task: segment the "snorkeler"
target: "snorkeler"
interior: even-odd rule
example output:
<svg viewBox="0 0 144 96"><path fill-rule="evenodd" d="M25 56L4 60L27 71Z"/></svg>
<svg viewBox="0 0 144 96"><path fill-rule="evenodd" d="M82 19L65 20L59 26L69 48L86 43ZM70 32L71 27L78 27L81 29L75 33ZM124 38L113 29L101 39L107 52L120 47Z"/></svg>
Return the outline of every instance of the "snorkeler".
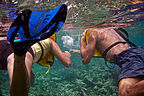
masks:
<svg viewBox="0 0 144 96"><path fill-rule="evenodd" d="M21 71L23 71L26 69L23 70L23 67L26 67L28 77L24 79L26 79L28 81L26 85L22 85L24 86L29 85L27 86L29 89L32 69L32 65L35 63L40 63L41 65L44 64L48 64L42 66L49 66L48 63L48 61L46 61L49 55L47 54L51 53L51 56L55 56L64 66L69 67L71 63L70 57L71 57L70 53L66 51L63 53L60 49L57 43L51 39L46 39L42 41L39 41L41 42L35 44L30 48L29 49L25 56L21 56L23 57L23 60L21 59L17 62L21 62L20 63L24 60L25 60L25 65L16 64L19 71L19 75L23 77L25 77L24 76ZM9 43L8 45L6 40L1 40L0 43L0 69L3 70L8 70L10 83L10 87L11 95L13 96L12 94L16 94L14 96L24 96L19 94L23 94L19 89L21 88L18 88L18 92L20 92L21 93L12 93L15 92L17 88L15 86L14 90L11 85L12 84L12 80L14 80L13 75L14 62L14 58L22 58L18 56L13 53L13 50L10 44ZM17 84L19 84L19 81L16 81ZM28 90L23 90L26 91L27 94ZM21 85L21 83L19 87L23 86ZM41 63L39 62L44 62L42 64ZM50 62L51 64L53 63L51 62ZM43 54L42 52L43 49Z"/></svg>
<svg viewBox="0 0 144 96"><path fill-rule="evenodd" d="M118 65L121 69L118 82L119 83L118 88L118 95L121 96L144 96L144 80L143 82L144 76L144 48L140 47L136 47L136 45L131 42L125 37L121 33L121 31L125 32L126 35L128 33L122 29L118 29L120 28L115 29L107 28L97 28L93 29L90 29L84 32L83 33L80 42L80 50L71 50L71 52L78 53L82 56L81 57L83 64L89 64L93 56L98 57L104 58L106 60L110 62ZM89 35L87 38L87 34L89 31ZM88 41L87 45L84 44ZM129 46L132 45L133 47Z"/></svg>
<svg viewBox="0 0 144 96"><path fill-rule="evenodd" d="M19 14L11 25L10 29L6 31L8 31L7 36L7 40L0 40L0 69L3 70L8 70L10 85L10 96L27 96L29 91L31 75L32 71L32 65L35 63L41 64L41 65L49 67L52 66L54 57L55 56L64 66L69 67L71 64L71 55L68 51L62 52L58 45L55 41L56 38L54 33L59 31L62 27L65 21L67 13L67 5L63 4L61 5L55 9L48 12L26 10ZM1 34L1 36L5 37L5 34ZM36 22L38 21L43 21L41 22ZM39 26L34 26L37 25Z"/></svg>
<svg viewBox="0 0 144 96"><path fill-rule="evenodd" d="M8 41L4 40L0 40L0 45L3 45L1 46L0 47L0 69L3 70L8 70L9 77L10 83L10 92L11 96L26 96L28 95L23 95L28 93L28 90L30 86L30 80L32 69L32 65L35 63L37 63L43 66L45 66L49 67L49 64L51 67L53 62L47 60L52 57L47 57L50 56L55 56L64 66L69 67L71 63L71 59L70 61L71 56L69 52L68 51L62 52L57 43L51 39L48 38L48 39L43 40L38 43L34 44L31 48L29 48L27 53L24 55L20 56L13 53L14 52L11 45L6 42ZM19 75L19 78L14 78L13 75L14 67L14 63L15 65L15 67L18 68L15 72ZM12 80L16 80L16 84L14 88L12 86ZM27 90L25 89L20 90L22 86L27 87ZM26 77L23 73L26 71L27 76ZM25 81L22 79L26 79L28 81L24 83L23 81ZM15 60L14 59L17 58L17 64ZM23 63L26 65L22 65L22 61ZM24 59L25 62L23 62ZM20 82L18 81L21 80ZM15 61L15 64L14 62ZM23 77L20 77L21 76ZM23 84L25 85L22 85ZM22 92L23 91L25 92Z"/></svg>

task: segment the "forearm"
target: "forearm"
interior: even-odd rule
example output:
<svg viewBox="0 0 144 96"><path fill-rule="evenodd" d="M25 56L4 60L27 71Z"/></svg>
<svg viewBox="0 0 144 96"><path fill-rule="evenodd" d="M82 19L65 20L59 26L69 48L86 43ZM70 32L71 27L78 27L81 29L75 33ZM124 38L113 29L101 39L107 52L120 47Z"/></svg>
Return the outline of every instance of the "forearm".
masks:
<svg viewBox="0 0 144 96"><path fill-rule="evenodd" d="M70 53L66 51L64 52L62 52L57 43L52 40L51 41L51 51L54 56L65 66L68 67L70 67L71 62L70 57L71 57Z"/></svg>
<svg viewBox="0 0 144 96"><path fill-rule="evenodd" d="M94 51L96 44L96 36L95 32L90 33L90 37L89 35L88 40L89 41L87 45L85 47L86 37L86 33L84 32L81 38L80 45L80 51L82 59L82 61L84 64L88 64L91 60L92 56L93 58Z"/></svg>
<svg viewBox="0 0 144 96"><path fill-rule="evenodd" d="M75 53L77 54L80 54L80 50L73 49L69 51Z"/></svg>
<svg viewBox="0 0 144 96"><path fill-rule="evenodd" d="M28 91L29 87L28 88L29 84L29 78L28 73L26 69L25 62L25 55L21 56L19 56L15 55L14 58L14 67L13 71L12 84L10 86L10 95L13 96L27 96L28 94L27 95Z"/></svg>
<svg viewBox="0 0 144 96"><path fill-rule="evenodd" d="M88 57L88 55L85 44L85 37L82 37L80 43L80 52L83 64L88 64L90 61Z"/></svg>

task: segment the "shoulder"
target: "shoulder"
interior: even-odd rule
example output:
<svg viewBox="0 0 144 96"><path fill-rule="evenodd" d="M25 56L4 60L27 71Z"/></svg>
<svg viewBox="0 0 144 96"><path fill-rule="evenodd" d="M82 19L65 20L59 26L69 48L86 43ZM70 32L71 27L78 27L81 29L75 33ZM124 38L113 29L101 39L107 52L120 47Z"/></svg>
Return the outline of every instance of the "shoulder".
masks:
<svg viewBox="0 0 144 96"><path fill-rule="evenodd" d="M90 42L96 41L97 33L96 31L91 31L89 35L88 40Z"/></svg>
<svg viewBox="0 0 144 96"><path fill-rule="evenodd" d="M89 36L91 39L96 39L97 36L99 31L97 30L99 29L92 29Z"/></svg>

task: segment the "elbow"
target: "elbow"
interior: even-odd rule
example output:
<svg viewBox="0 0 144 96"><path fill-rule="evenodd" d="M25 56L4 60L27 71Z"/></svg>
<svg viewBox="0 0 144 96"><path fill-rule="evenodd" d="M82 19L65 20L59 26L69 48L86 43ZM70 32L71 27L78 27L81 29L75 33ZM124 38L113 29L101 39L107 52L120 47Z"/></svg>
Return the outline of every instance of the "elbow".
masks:
<svg viewBox="0 0 144 96"><path fill-rule="evenodd" d="M88 57L88 56L84 50L81 50L80 54L81 52L81 59L83 63L84 64L88 64L90 61Z"/></svg>
<svg viewBox="0 0 144 96"><path fill-rule="evenodd" d="M83 64L87 64L90 63L90 60L86 59L87 58L82 58L82 60Z"/></svg>

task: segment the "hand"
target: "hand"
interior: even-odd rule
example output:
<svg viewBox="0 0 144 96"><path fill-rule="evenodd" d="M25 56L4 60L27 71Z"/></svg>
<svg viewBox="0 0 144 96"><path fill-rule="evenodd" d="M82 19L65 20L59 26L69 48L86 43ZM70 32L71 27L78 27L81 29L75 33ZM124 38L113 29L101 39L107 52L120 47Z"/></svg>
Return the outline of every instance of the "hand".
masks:
<svg viewBox="0 0 144 96"><path fill-rule="evenodd" d="M70 57L71 59L71 54L67 51L64 52L65 60L66 61L70 63L63 64L67 67L70 67L71 63Z"/></svg>
<svg viewBox="0 0 144 96"><path fill-rule="evenodd" d="M69 51L75 53L80 54L80 50L72 49Z"/></svg>
<svg viewBox="0 0 144 96"><path fill-rule="evenodd" d="M86 40L86 32L87 31L83 32L81 39L81 40L85 42Z"/></svg>
<svg viewBox="0 0 144 96"><path fill-rule="evenodd" d="M71 54L67 51L64 52L65 58L66 56L69 60L71 58Z"/></svg>

